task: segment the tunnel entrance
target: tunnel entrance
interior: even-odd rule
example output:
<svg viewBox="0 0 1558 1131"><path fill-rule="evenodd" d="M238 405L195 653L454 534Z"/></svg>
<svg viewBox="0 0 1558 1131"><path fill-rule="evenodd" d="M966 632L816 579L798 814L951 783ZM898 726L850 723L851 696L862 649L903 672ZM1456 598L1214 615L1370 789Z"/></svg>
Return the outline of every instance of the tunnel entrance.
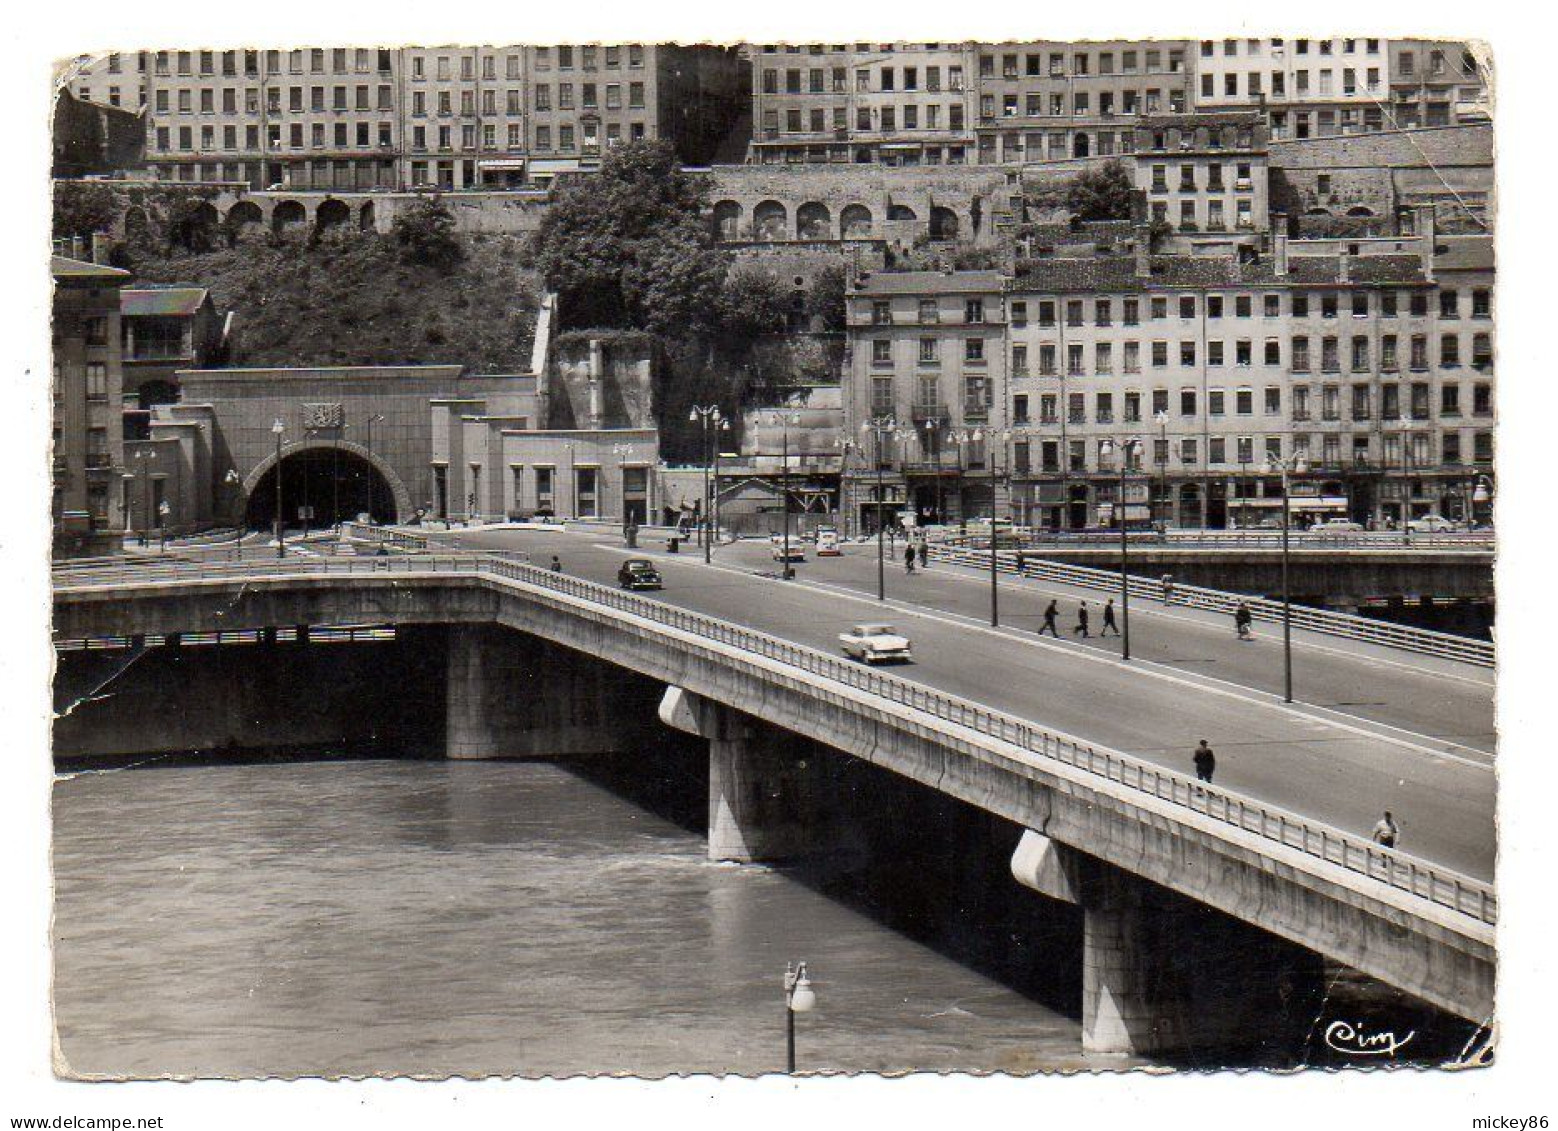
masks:
<svg viewBox="0 0 1558 1131"><path fill-rule="evenodd" d="M382 473L362 456L345 448L323 445L286 455L278 466L281 474L281 506L287 527L321 528L368 513L374 522L391 523L397 520L394 492ZM246 523L252 529L264 530L273 527L277 502L277 467L271 467L249 495Z"/></svg>

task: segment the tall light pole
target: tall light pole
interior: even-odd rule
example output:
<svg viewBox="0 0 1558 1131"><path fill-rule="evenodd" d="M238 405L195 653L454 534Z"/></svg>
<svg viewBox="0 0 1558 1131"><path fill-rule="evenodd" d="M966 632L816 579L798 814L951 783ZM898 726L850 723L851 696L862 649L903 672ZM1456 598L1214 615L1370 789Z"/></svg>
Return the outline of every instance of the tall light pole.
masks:
<svg viewBox="0 0 1558 1131"><path fill-rule="evenodd" d="M1290 473L1302 474L1307 471L1307 462L1304 454L1301 450L1286 458L1268 456L1263 469L1269 474L1279 473L1281 477L1282 507L1282 530L1281 579L1283 615L1284 681L1284 702L1293 702L1289 552L1290 554Z"/></svg>
<svg viewBox="0 0 1558 1131"><path fill-rule="evenodd" d="M932 465L935 478L936 520L937 525L944 525L944 489L942 475L942 462L941 423L938 417L933 417L924 421L925 437L925 452L927 459Z"/></svg>
<svg viewBox="0 0 1558 1131"><path fill-rule="evenodd" d="M708 527L711 504L710 491L710 469L713 458L711 451L711 442L716 448L718 443L717 431L723 429L728 430L729 426L717 405L693 405L688 417L688 421L701 424L703 452L703 493L699 527L706 563L711 562L711 539Z"/></svg>
<svg viewBox="0 0 1558 1131"><path fill-rule="evenodd" d="M885 601L885 522L883 511L885 488L883 473L883 447L885 440L897 434L897 426L892 417L876 417L861 425L861 433L874 436L874 454L876 466L877 494L876 500L878 555L878 601Z"/></svg>
<svg viewBox="0 0 1558 1131"><path fill-rule="evenodd" d="M787 964L784 980L786 999L787 1063L787 1074L794 1074L796 1069L795 1060L795 1014L813 1011L816 1004L816 996L809 979L806 962L802 961L797 965Z"/></svg>
<svg viewBox="0 0 1558 1131"><path fill-rule="evenodd" d="M770 421L780 425L782 430L782 470L781 475L783 518L783 567L781 573L782 578L787 580L793 578L794 573L790 560L790 506L788 428L792 423L799 424L799 413L778 412Z"/></svg>
<svg viewBox="0 0 1558 1131"><path fill-rule="evenodd" d="M1133 455L1138 458L1142 445L1140 439L1135 437L1122 441L1104 440L1100 447L1103 454L1118 453L1119 475L1116 509L1116 516L1120 529L1120 570L1122 659L1130 661L1129 594L1128 555L1129 542L1126 503L1127 476Z"/></svg>
<svg viewBox="0 0 1558 1131"><path fill-rule="evenodd" d="M275 502L275 530L278 560L284 558L284 526L282 469L282 441L286 426L279 416L273 423L272 430L275 441L275 473L276 477Z"/></svg>
<svg viewBox="0 0 1558 1131"><path fill-rule="evenodd" d="M156 459L156 453L149 448L141 447L136 450L133 457L136 461L143 483L143 521L140 542L142 546L148 546L152 520L150 463Z"/></svg>
<svg viewBox="0 0 1558 1131"><path fill-rule="evenodd" d="M999 627L998 580L998 547L996 502L998 485L998 467L996 457L996 446L999 442L1003 448L1008 434L1008 430L992 428L982 433L977 429L968 437L976 442L983 438L987 440L986 460L989 472L991 497L989 560L990 590L990 619L992 627Z"/></svg>

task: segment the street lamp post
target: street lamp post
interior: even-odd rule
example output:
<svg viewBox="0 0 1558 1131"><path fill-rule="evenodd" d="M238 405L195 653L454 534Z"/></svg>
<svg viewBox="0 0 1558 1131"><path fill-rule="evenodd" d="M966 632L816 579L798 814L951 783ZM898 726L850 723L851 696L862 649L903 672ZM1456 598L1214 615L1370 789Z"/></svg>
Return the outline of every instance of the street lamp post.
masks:
<svg viewBox="0 0 1558 1131"><path fill-rule="evenodd" d="M793 1075L796 1069L795 1052L795 1014L813 1011L816 1004L816 996L809 979L806 962L802 961L797 965L787 964L784 980L786 999L787 1066L787 1073Z"/></svg>
<svg viewBox="0 0 1558 1131"><path fill-rule="evenodd" d="M703 495L699 526L706 564L711 561L711 538L709 528L709 519L711 506L710 485L710 469L713 458L711 451L718 449L718 430L728 430L729 426L717 405L693 405L688 417L688 421L701 424L703 452Z"/></svg>
<svg viewBox="0 0 1558 1131"><path fill-rule="evenodd" d="M140 543L143 547L148 545L152 521L151 512L151 485L150 462L155 459L155 452L147 448L138 448L133 456L137 463L143 486L143 521L141 529Z"/></svg>
<svg viewBox="0 0 1558 1131"><path fill-rule="evenodd" d="M936 506L935 517L937 525L944 525L944 490L942 478L941 444L940 419L933 417L924 422L926 438L925 448L926 460L932 464L935 481L935 494Z"/></svg>
<svg viewBox="0 0 1558 1131"><path fill-rule="evenodd" d="M989 472L991 495L989 558L990 594L990 620L992 627L999 627L998 578L998 546L996 501L998 486L998 467L996 457L996 443L1003 445L1008 434L1007 430L992 428L984 433L976 429L967 437L976 442L983 438L987 440L986 460Z"/></svg>
<svg viewBox="0 0 1558 1131"><path fill-rule="evenodd" d="M1268 457L1264 465L1267 473L1281 473L1282 523L1281 583L1283 612L1284 685L1284 702L1293 702L1290 588L1290 473L1303 474L1307 469L1307 462L1302 451L1297 451L1290 457Z"/></svg>
<svg viewBox="0 0 1558 1131"><path fill-rule="evenodd" d="M1124 441L1104 440L1101 449L1106 453L1116 451L1119 457L1119 479L1116 506L1116 516L1120 529L1120 572L1122 660L1130 661L1130 647L1128 548L1129 544L1126 502L1127 476L1133 454L1139 458L1141 441L1134 437Z"/></svg>
<svg viewBox="0 0 1558 1131"><path fill-rule="evenodd" d="M882 447L887 438L896 434L896 423L891 417L877 417L861 425L862 434L869 433L874 437L874 451L877 485L876 499L878 558L878 601L885 601L885 520L883 514L885 487L883 475Z"/></svg>
<svg viewBox="0 0 1558 1131"><path fill-rule="evenodd" d="M772 423L778 423L782 429L782 467L781 476L783 519L783 567L781 573L783 579L792 579L794 575L790 560L790 498L788 442L788 428L792 423L799 424L799 414L779 412L772 419Z"/></svg>
<svg viewBox="0 0 1558 1131"><path fill-rule="evenodd" d="M285 430L285 423L279 417L273 423L272 430L275 440L275 473L276 477L275 518L275 530L278 560L285 557L282 469L282 441Z"/></svg>

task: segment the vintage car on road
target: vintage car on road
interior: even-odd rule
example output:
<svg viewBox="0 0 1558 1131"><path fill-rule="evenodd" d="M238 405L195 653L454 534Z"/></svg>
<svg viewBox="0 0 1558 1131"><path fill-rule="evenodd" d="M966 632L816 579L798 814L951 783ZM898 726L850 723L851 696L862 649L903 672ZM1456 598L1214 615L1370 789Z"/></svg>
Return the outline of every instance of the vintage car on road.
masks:
<svg viewBox="0 0 1558 1131"><path fill-rule="evenodd" d="M788 559L786 559L786 547L785 542L781 535L775 534L770 537L772 559L778 562L791 561L805 562L806 558L805 543L798 537L791 537L788 542Z"/></svg>
<svg viewBox="0 0 1558 1131"><path fill-rule="evenodd" d="M619 587L632 590L663 588L662 578L651 561L647 559L636 558L625 561L619 569L617 578Z"/></svg>
<svg viewBox="0 0 1558 1131"><path fill-rule="evenodd" d="M1459 524L1439 515L1430 514L1422 517L1411 519L1407 524L1408 532L1422 534L1437 534L1457 532L1462 529Z"/></svg>
<svg viewBox="0 0 1558 1131"><path fill-rule="evenodd" d="M908 638L898 633L892 625L879 623L867 623L853 626L848 632L840 634L839 640L846 655L867 664L889 660L912 661L912 645Z"/></svg>
<svg viewBox="0 0 1558 1131"><path fill-rule="evenodd" d="M839 534L836 528L830 527L819 527L816 534L816 553L818 557L831 556L841 556L842 552L840 547Z"/></svg>

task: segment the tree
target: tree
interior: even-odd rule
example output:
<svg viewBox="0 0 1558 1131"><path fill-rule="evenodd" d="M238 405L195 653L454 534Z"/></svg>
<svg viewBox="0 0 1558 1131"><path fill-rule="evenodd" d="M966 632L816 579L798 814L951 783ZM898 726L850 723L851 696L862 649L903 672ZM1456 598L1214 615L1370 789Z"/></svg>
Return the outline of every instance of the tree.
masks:
<svg viewBox="0 0 1558 1131"><path fill-rule="evenodd" d="M1087 170L1080 174L1067 193L1066 203L1073 215L1085 221L1131 220L1134 189L1130 173L1121 161L1111 161L1099 168Z"/></svg>
<svg viewBox="0 0 1558 1131"><path fill-rule="evenodd" d="M833 265L821 269L814 278L807 300L807 315L826 332L843 332L846 324L845 315L846 274L842 266Z"/></svg>
<svg viewBox="0 0 1558 1131"><path fill-rule="evenodd" d="M720 327L725 336L739 347L746 347L756 338L783 332L788 322L789 294L781 279L769 272L753 268L730 272L726 277L719 301L718 316Z"/></svg>
<svg viewBox="0 0 1558 1131"><path fill-rule="evenodd" d="M725 258L715 247L704 214L707 190L703 181L683 172L668 141L639 141L610 149L597 173L572 180L559 188L535 238L536 263L550 288L558 293L561 319L566 327L621 327L673 332L695 331L710 326L725 272Z"/></svg>
<svg viewBox="0 0 1558 1131"><path fill-rule="evenodd" d="M423 197L394 219L393 233L401 248L402 259L409 263L433 267L446 273L462 262L464 251L454 231L455 223L453 216L437 195Z"/></svg>
<svg viewBox="0 0 1558 1131"><path fill-rule="evenodd" d="M56 238L89 237L95 233L109 230L117 219L119 208L118 201L112 190L105 185L81 181L59 180L54 183L53 210L53 233Z"/></svg>

